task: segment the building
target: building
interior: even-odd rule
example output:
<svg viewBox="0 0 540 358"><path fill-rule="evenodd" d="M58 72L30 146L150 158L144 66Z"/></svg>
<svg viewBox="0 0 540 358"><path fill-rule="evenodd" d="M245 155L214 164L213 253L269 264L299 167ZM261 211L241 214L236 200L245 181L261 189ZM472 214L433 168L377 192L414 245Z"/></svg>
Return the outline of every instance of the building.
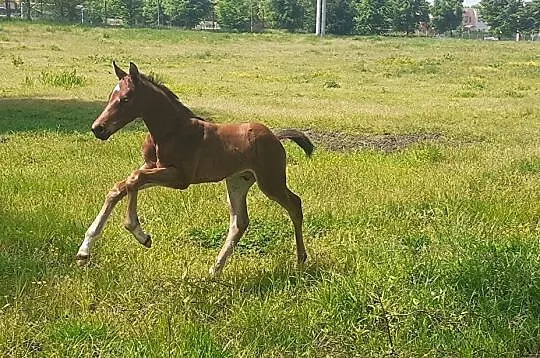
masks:
<svg viewBox="0 0 540 358"><path fill-rule="evenodd" d="M0 2L0 17L6 17L8 12L6 5L9 7L10 12L11 16L18 15L19 7L18 3L14 0L9 0L5 1L5 0Z"/></svg>
<svg viewBox="0 0 540 358"><path fill-rule="evenodd" d="M464 8L463 11L462 25L465 30L480 31L485 31L489 30L489 26L485 23L480 20L478 9L476 8Z"/></svg>

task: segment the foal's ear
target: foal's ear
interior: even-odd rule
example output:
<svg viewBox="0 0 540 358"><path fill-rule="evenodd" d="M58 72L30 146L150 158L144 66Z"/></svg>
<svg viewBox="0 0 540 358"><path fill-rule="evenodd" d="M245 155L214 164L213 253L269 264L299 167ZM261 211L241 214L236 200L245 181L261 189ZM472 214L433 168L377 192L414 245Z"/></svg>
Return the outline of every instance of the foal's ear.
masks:
<svg viewBox="0 0 540 358"><path fill-rule="evenodd" d="M113 61L113 66L115 73L119 80L123 79L123 78L128 74L116 65L115 61Z"/></svg>
<svg viewBox="0 0 540 358"><path fill-rule="evenodd" d="M130 62L130 64L129 73L133 81L138 81L140 77L138 68L137 67L133 62Z"/></svg>

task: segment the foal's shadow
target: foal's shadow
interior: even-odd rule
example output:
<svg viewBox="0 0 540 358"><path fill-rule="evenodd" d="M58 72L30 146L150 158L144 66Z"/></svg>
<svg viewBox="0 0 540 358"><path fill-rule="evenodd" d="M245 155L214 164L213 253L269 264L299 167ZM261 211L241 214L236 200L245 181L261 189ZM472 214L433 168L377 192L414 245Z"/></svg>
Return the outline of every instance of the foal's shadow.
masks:
<svg viewBox="0 0 540 358"><path fill-rule="evenodd" d="M317 257L309 260L302 267L298 267L294 262L284 262L275 267L271 270L262 270L255 273L249 272L244 275L236 276L229 281L227 278L215 280L219 283L229 285L240 292L264 297L275 292L290 288L308 288L316 285L323 281L326 273L326 277L331 272L334 265L328 258Z"/></svg>

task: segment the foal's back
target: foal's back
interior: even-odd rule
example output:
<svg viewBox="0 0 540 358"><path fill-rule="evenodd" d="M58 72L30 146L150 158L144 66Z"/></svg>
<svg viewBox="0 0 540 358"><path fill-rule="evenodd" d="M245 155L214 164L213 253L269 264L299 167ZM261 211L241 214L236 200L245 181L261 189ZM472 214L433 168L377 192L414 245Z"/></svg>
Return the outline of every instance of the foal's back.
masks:
<svg viewBox="0 0 540 358"><path fill-rule="evenodd" d="M283 146L270 129L259 123L214 124L207 122L201 122L204 128L204 138L201 144L198 173L201 181L209 173L219 174L214 180L219 180L242 171L250 170L256 173L263 167L285 168L285 152Z"/></svg>

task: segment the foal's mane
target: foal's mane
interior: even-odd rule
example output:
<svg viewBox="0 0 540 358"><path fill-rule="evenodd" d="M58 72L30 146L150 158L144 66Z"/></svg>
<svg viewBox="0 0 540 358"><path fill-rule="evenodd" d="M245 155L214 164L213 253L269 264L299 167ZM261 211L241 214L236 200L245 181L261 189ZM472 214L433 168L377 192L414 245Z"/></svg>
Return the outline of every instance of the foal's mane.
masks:
<svg viewBox="0 0 540 358"><path fill-rule="evenodd" d="M186 114L191 118L196 118L201 120L206 121L205 119L196 115L187 107L181 102L178 96L167 87L153 74L148 74L148 75L140 73L140 77L153 85L159 89L168 97L171 102L177 106L179 110L180 110Z"/></svg>

